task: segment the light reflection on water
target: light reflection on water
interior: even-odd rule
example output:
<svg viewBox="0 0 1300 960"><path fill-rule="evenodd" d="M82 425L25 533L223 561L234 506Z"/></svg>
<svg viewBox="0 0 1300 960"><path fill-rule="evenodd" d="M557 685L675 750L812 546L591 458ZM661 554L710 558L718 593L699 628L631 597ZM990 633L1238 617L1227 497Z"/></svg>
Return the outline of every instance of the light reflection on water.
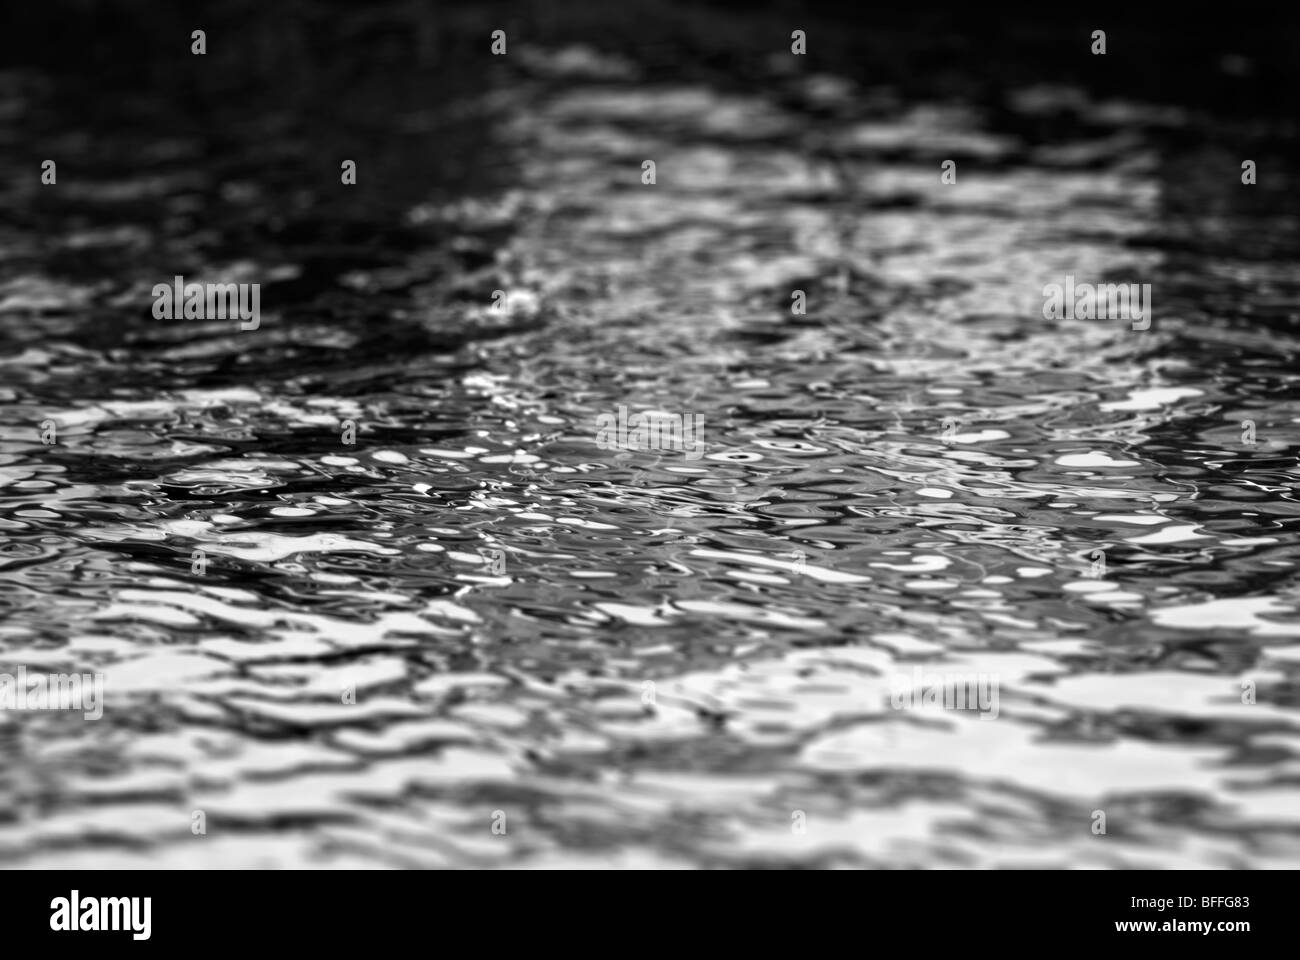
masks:
<svg viewBox="0 0 1300 960"><path fill-rule="evenodd" d="M1293 204L1239 210L1198 167L1178 184L1160 176L1161 132L1197 121L1138 103L1092 102L1080 90L1023 89L1008 98L1013 119L1061 111L1070 121L1049 140L963 104L910 103L835 77L783 78L766 92L619 83L636 68L585 48L532 52L505 88L455 106L484 118L515 179L472 200L419 202L371 234L310 198L263 252L250 240L254 211L190 234L199 161L155 143L168 169L70 186L88 217L51 237L9 226L0 302L2 659L32 670L105 672L108 709L96 725L69 714L0 714L0 858L27 866L517 865L1296 866L1299 628L1292 572L1297 411L1292 330L1297 290ZM262 302L286 304L251 335L214 322L159 327L149 318L147 288L180 269L272 276ZM1156 322L1145 334L1120 321L1043 320L1041 287L1066 275L1155 286ZM702 415L708 455L598 450L596 418L620 405ZM895 679L915 668L999 679L999 715L891 707ZM139 197L152 198L176 220L130 222ZM1194 223L1176 192L1200 192L1214 214ZM943 158L958 161L958 185L936 186ZM59 444L42 446L35 424L57 422ZM793 289L807 291L808 315L790 315ZM361 425L355 446L339 442L345 419ZM639 183L645 158L658 162L656 186ZM1256 422L1257 444L1241 444L1241 420ZM208 835L191 834L192 811L206 812ZM488 309L493 289L510 294L506 311Z"/></svg>

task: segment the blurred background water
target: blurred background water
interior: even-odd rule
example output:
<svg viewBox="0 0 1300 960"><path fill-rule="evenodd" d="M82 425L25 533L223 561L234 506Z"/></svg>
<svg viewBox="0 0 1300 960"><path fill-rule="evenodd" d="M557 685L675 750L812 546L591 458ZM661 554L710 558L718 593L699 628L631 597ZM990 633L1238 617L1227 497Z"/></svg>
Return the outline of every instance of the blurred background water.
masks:
<svg viewBox="0 0 1300 960"><path fill-rule="evenodd" d="M1295 575L1300 290L1294 23L1270 7L1220 23L1139 14L852 11L787 4L228 4L205 11L83 1L10 10L0 98L0 670L104 673L105 714L0 712L0 864L30 867L542 866L1267 867L1300 865L1300 596ZM1144 333L1119 320L1044 320L1042 288L1068 274L1092 282L1151 283L1155 320ZM707 455L599 450L595 422L621 405L702 415ZM260 282L263 324L153 319L151 288L179 273L194 282ZM891 707L894 678L914 669L998 678L999 716ZM1088 53L1092 29L1108 30L1107 56ZM808 55L790 55L791 30L807 30ZM193 29L207 31L207 55L189 54ZM507 55L489 54L493 29L507 31ZM57 185L40 184L44 159L58 162ZM1258 184L1241 184L1242 160L1257 162ZM942 161L957 162L957 184L939 183Z"/></svg>

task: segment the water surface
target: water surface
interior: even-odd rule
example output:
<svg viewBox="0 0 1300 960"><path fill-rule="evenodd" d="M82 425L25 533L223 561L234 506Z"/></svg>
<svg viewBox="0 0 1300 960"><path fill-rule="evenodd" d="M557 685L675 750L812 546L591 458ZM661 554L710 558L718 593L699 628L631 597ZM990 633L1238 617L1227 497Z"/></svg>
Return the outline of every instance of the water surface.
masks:
<svg viewBox="0 0 1300 960"><path fill-rule="evenodd" d="M98 723L72 713L0 713L0 861L24 867L740 867L1293 867L1300 864L1300 595L1294 578L1300 222L1290 156L1294 125L1017 76L994 88L922 88L774 51L712 72L684 68L690 49L612 49L550 33L489 64L454 45L455 66L423 59L443 26L355 22L376 67L328 64L292 30L262 63L278 80L206 74L183 93L114 94L111 114L86 109L87 88L23 66L0 75L0 112L26 124L0 142L6 210L0 236L0 663L33 671L102 671L108 704ZM263 326L153 319L150 288L173 277L262 284ZM702 415L707 455L598 449L596 419L620 406ZM1044 319L1042 287L1065 277L1153 285L1154 323ZM998 678L999 715L892 707L894 680L923 670ZM60 158L57 186L41 186L31 151ZM1240 184L1243 150L1258 150L1259 183ZM338 184L344 158L358 160L358 186ZM806 292L807 315L791 315L791 291ZM58 444L41 444L43 420L58 424ZM940 162L952 159L959 181L941 185Z"/></svg>

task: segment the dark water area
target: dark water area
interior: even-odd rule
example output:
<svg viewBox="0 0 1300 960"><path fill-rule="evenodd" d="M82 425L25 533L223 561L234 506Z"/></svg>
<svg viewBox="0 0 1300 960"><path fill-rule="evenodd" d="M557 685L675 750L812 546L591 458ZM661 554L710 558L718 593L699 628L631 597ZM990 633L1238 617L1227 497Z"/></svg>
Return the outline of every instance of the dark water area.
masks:
<svg viewBox="0 0 1300 960"><path fill-rule="evenodd" d="M1300 864L1300 588L1295 575L1300 269L1296 18L1279 5L1214 19L1149 12L872 11L789 4L229 4L199 13L171 5L80 2L14 8L0 47L0 672L102 672L104 714L0 710L0 865L23 867L1294 867ZM179 275L200 283L260 283L262 323L155 318L153 287ZM601 449L596 423L622 406L702 416L705 451ZM1046 317L1044 287L1068 276L1098 284L1150 284L1150 329L1119 319ZM996 712L897 706L900 676L995 677ZM1091 30L1107 30L1107 55L1089 53ZM807 31L808 54L791 55L793 29ZM206 30L207 53L190 54L192 30Z"/></svg>

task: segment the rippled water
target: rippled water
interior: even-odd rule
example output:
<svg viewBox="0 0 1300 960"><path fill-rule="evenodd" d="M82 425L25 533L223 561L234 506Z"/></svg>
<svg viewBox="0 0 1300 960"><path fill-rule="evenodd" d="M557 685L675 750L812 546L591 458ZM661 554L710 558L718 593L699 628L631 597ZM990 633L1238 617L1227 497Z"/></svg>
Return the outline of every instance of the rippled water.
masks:
<svg viewBox="0 0 1300 960"><path fill-rule="evenodd" d="M27 141L7 136L0 252L0 659L33 671L103 671L108 706L98 723L72 713L0 713L0 860L24 866L1300 866L1300 594L1294 577L1300 221L1293 175L1274 164L1253 188L1240 185L1242 143L1294 132L1046 83L1018 84L991 104L972 95L921 97L772 59L755 85L648 77L636 59L579 44L527 47L436 101L404 96L368 129L344 99L347 152L319 151L309 132L330 116L231 102L237 135L205 138L157 104L138 103L110 136L58 109L63 93L29 70L0 76L0 113L56 115L36 154L62 156L56 187L40 185ZM263 323L255 333L225 321L154 321L149 289L180 272L190 279L262 282ZM703 415L706 456L597 448L596 419L621 405ZM1153 285L1151 330L1115 320L1044 320L1042 287L1065 277ZM999 715L892 708L894 679L915 669L999 678ZM358 187L337 185L339 159L358 160ZM958 184L939 185L942 160L957 161ZM808 315L791 315L792 290L807 292ZM657 161L657 184L640 183L644 159ZM43 420L58 424L58 444L41 443Z"/></svg>

